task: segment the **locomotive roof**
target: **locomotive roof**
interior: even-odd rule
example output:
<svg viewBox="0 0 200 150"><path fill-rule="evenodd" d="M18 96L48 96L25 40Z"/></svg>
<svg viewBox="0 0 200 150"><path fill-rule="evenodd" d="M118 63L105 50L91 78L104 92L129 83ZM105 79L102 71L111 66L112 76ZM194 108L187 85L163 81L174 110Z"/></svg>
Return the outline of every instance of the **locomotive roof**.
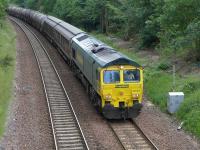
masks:
<svg viewBox="0 0 200 150"><path fill-rule="evenodd" d="M72 39L80 46L91 56L92 56L95 61L102 67L106 67L114 65L132 65L136 67L140 67L140 65L138 63L131 59L119 52L118 52L104 43L88 35L84 34L81 34L77 36Z"/></svg>

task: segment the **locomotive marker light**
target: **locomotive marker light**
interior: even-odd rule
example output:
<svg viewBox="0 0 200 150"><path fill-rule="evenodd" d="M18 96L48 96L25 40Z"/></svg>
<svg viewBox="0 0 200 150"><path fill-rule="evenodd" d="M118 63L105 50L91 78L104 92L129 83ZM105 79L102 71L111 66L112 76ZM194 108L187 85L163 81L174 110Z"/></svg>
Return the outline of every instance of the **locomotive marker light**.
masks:
<svg viewBox="0 0 200 150"><path fill-rule="evenodd" d="M120 66L120 69L123 69L124 67L125 66Z"/></svg>
<svg viewBox="0 0 200 150"><path fill-rule="evenodd" d="M105 96L106 98L106 100L111 100L112 98L112 96L110 94Z"/></svg>

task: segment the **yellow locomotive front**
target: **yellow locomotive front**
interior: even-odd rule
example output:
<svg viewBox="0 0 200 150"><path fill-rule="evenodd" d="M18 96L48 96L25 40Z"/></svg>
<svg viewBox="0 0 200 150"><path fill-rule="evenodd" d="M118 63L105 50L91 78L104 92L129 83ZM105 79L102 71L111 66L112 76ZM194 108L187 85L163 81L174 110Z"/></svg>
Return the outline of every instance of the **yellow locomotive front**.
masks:
<svg viewBox="0 0 200 150"><path fill-rule="evenodd" d="M142 67L137 68L133 66L127 65L123 65L125 66L112 66L105 68L103 68L100 72L100 78L101 76L100 83L100 92L102 103L102 112L105 117L109 119L131 118L133 118L137 116L142 106L143 84L143 71Z"/></svg>

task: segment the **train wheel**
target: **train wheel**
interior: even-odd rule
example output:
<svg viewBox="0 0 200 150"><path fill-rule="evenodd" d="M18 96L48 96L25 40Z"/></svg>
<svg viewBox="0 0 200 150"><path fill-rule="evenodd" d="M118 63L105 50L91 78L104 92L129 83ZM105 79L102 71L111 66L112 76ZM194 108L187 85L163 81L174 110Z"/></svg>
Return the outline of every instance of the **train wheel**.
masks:
<svg viewBox="0 0 200 150"><path fill-rule="evenodd" d="M87 93L89 93L89 97L93 105L94 105L98 112L102 112L102 104L100 96L99 96L93 88L92 86L89 86L88 90L89 88L89 92Z"/></svg>
<svg viewBox="0 0 200 150"><path fill-rule="evenodd" d="M99 112L102 112L102 102L100 97L98 95L96 99L97 99L97 108Z"/></svg>
<svg viewBox="0 0 200 150"><path fill-rule="evenodd" d="M95 104L95 92L92 86L89 86L89 96L91 101L94 106Z"/></svg>

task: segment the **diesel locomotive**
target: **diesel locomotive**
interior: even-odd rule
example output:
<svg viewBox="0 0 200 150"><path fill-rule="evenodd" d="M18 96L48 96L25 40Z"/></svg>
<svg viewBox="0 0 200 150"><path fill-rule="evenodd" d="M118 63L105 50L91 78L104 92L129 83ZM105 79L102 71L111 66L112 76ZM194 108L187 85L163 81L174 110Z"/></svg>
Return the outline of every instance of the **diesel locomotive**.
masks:
<svg viewBox="0 0 200 150"><path fill-rule="evenodd" d="M20 19L29 24L38 30L49 39L49 41L55 45L64 58L65 58L77 77L79 78L85 87L89 95L91 101L95 106L106 118L111 119L132 118L136 117L139 113L142 107L143 87L143 68L136 62L132 60L126 56L115 50L111 47L91 36L85 32L79 29L72 25L52 16L45 15L39 12L28 9L17 7L9 7L7 10L9 15Z"/></svg>

